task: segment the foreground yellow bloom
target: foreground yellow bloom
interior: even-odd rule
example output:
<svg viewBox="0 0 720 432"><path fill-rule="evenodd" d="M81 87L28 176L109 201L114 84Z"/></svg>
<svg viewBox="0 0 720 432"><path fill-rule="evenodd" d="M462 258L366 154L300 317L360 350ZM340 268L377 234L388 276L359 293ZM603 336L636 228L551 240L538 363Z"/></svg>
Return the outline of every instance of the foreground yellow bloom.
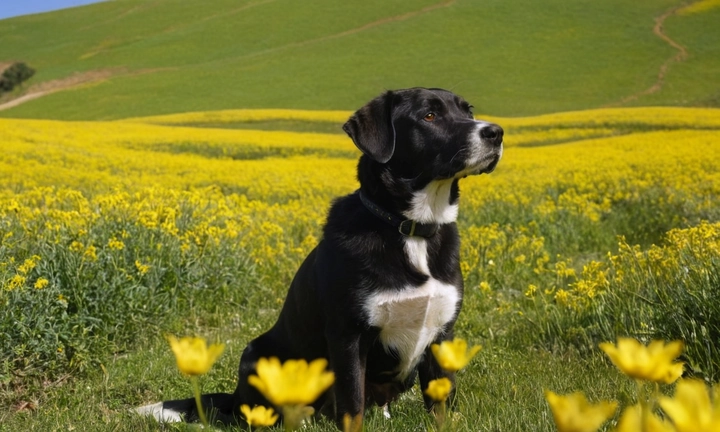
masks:
<svg viewBox="0 0 720 432"><path fill-rule="evenodd" d="M213 344L208 347L206 340L202 338L194 337L184 337L179 340L173 336L168 336L167 338L176 357L177 365L180 371L185 374L192 376L201 375L207 373L214 363L224 350L224 344Z"/></svg>
<svg viewBox="0 0 720 432"><path fill-rule="evenodd" d="M428 383L428 387L425 391L425 394L437 402L441 402L445 401L448 397L452 389L452 383L450 379L446 378L441 378L432 380Z"/></svg>
<svg viewBox="0 0 720 432"><path fill-rule="evenodd" d="M720 431L720 407L716 402L716 406L712 405L706 385L701 380L680 380L676 386L674 398L661 397L659 401L660 405L665 412L672 420L678 432L713 432Z"/></svg>
<svg viewBox="0 0 720 432"><path fill-rule="evenodd" d="M359 414L353 417L349 414L345 414L343 418L343 432L362 432L363 418L362 414Z"/></svg>
<svg viewBox="0 0 720 432"><path fill-rule="evenodd" d="M590 404L585 397L583 393L579 392L564 396L557 395L551 391L546 391L545 396L551 408L556 426L559 432L594 432L615 413L617 406L616 402L601 401L599 404Z"/></svg>
<svg viewBox="0 0 720 432"><path fill-rule="evenodd" d="M326 390L334 383L334 373L326 371L328 362L324 359L316 359L309 363L304 360L289 360L282 364L277 357L270 358L260 358L256 367L256 375L249 376L248 382L255 387L272 403L277 406L292 405L307 405L312 403Z"/></svg>
<svg viewBox="0 0 720 432"><path fill-rule="evenodd" d="M431 349L440 366L447 371L455 372L465 367L481 348L480 346L474 346L468 351L467 341L461 339L455 339L452 341L444 341L440 344L435 344L431 345Z"/></svg>
<svg viewBox="0 0 720 432"><path fill-rule="evenodd" d="M653 341L646 347L636 340L631 338L618 338L617 346L610 343L602 343L598 346L608 355L613 363L625 374L631 378L669 384L677 380L683 374L683 363L673 363L674 359L683 351L683 341L674 341L667 344L662 341Z"/></svg>
<svg viewBox="0 0 720 432"><path fill-rule="evenodd" d="M667 422L657 417L651 412L643 412L642 406L638 404L625 409L618 422L617 428L613 432L675 432L675 429Z"/></svg>
<svg viewBox="0 0 720 432"><path fill-rule="evenodd" d="M242 405L240 409L246 420L249 425L256 427L271 426L275 424L278 419L279 415L275 413L273 409L262 406L257 406L251 409L248 405Z"/></svg>

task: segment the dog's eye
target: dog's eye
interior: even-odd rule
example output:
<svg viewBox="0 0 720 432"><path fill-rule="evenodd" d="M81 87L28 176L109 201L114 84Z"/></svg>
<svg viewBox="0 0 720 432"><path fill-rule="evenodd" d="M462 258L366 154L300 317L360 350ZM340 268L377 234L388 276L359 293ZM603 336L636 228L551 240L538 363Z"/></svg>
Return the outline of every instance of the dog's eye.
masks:
<svg viewBox="0 0 720 432"><path fill-rule="evenodd" d="M436 114L432 112L428 112L424 117L424 120L428 122L431 122L435 120L436 118Z"/></svg>

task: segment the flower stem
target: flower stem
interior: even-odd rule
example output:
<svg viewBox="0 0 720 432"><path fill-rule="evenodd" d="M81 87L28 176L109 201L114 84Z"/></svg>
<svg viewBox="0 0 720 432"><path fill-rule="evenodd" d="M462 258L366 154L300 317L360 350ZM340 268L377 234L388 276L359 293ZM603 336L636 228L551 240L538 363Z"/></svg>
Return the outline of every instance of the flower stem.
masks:
<svg viewBox="0 0 720 432"><path fill-rule="evenodd" d="M301 407L294 405L287 405L282 407L283 415L283 423L285 431L291 431L297 429L300 425L302 418L299 409Z"/></svg>
<svg viewBox="0 0 720 432"><path fill-rule="evenodd" d="M444 430L444 426L446 418L446 400L443 400L435 405L436 409L435 415L436 423L438 431Z"/></svg>
<svg viewBox="0 0 720 432"><path fill-rule="evenodd" d="M208 422L203 408L201 402L199 382L197 376L191 376L191 380L196 403L199 417L202 423L205 427L208 427Z"/></svg>

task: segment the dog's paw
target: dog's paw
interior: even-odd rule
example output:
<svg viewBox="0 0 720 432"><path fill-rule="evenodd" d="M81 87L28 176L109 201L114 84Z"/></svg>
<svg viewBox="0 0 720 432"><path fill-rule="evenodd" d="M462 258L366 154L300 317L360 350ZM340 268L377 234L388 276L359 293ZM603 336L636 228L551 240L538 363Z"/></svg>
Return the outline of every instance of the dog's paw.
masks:
<svg viewBox="0 0 720 432"><path fill-rule="evenodd" d="M160 402L135 408L132 411L144 416L154 417L159 422L167 423L182 422L183 420L181 413L164 407L164 402Z"/></svg>

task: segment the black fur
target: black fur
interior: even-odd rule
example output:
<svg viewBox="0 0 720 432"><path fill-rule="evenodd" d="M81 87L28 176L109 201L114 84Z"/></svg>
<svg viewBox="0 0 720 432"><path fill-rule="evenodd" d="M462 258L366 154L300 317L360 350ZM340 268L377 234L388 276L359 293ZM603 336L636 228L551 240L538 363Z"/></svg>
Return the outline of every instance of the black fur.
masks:
<svg viewBox="0 0 720 432"><path fill-rule="evenodd" d="M315 408L332 416L340 423L345 414L357 415L373 404L384 405L412 386L418 376L423 392L431 380L441 377L455 378L440 368L427 347L414 372L399 380L396 371L399 361L395 350L382 344L379 338L381 329L371 325L364 306L367 299L378 292L412 290L425 284L431 278L455 288L459 298L452 319L446 323L433 342L452 339L454 323L462 302L463 283L460 268L458 229L453 220L442 222L436 234L426 240L428 275L412 264L405 250L405 236L366 209L355 193L335 200L329 212L321 241L301 265L291 285L276 324L268 331L250 342L240 358L238 386L233 394L203 395L204 402L216 419L224 423L240 422L239 405L271 405L247 381L259 358L275 356L282 360L327 358L336 378L334 386L314 404ZM358 177L364 194L387 211L400 215L412 211L412 196L435 180L451 181L447 205L457 203L459 195L458 180L465 175L492 171L501 155L502 129L495 125L475 121L466 101L445 90L415 88L386 92L357 111L343 127L363 154L358 165ZM183 413L186 419L196 418L194 400L166 401L163 407ZM475 166L467 166L474 150L478 155ZM427 396L424 403L429 410L433 403Z"/></svg>

